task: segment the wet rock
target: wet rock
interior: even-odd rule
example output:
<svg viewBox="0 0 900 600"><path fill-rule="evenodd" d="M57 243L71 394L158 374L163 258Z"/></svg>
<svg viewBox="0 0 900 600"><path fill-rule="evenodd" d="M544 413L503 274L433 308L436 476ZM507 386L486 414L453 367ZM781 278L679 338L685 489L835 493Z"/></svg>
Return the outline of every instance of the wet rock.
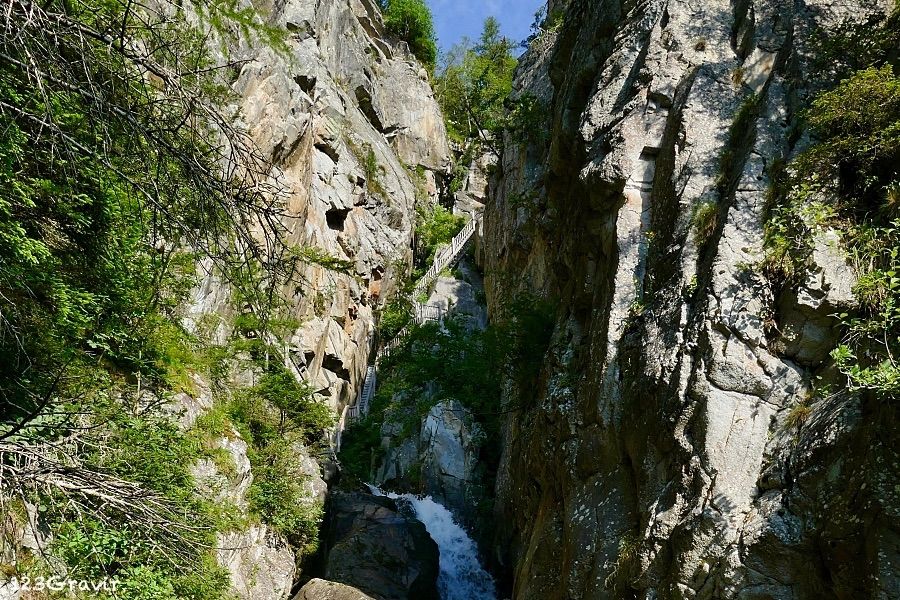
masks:
<svg viewBox="0 0 900 600"><path fill-rule="evenodd" d="M334 493L329 501L326 545L327 551L325 578L357 588L363 592L384 600L437 600L438 548L425 529L423 524L402 512L392 499L360 493Z"/></svg>
<svg viewBox="0 0 900 600"><path fill-rule="evenodd" d="M388 415L382 429L382 447L385 455L375 473L374 484L396 491L427 495L448 508L461 523L473 524L483 482L478 467L480 448L485 435L469 411L456 400L445 400L432 406L411 437L402 422L409 417L400 414Z"/></svg>

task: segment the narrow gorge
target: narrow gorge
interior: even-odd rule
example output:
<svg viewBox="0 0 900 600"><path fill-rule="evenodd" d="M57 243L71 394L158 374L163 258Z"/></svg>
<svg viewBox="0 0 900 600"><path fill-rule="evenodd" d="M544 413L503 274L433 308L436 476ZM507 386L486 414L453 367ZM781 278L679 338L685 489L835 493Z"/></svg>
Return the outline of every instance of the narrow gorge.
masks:
<svg viewBox="0 0 900 600"><path fill-rule="evenodd" d="M896 400L900 390L900 168L900 6L892 0L551 0L537 12L528 40L511 42L500 30L509 2L490 3L481 38L438 50L432 12L462 20L474 9L420 0L47 0L4 0L0 58L0 599L101 598L132 600L667 600L900 600L900 451Z"/></svg>

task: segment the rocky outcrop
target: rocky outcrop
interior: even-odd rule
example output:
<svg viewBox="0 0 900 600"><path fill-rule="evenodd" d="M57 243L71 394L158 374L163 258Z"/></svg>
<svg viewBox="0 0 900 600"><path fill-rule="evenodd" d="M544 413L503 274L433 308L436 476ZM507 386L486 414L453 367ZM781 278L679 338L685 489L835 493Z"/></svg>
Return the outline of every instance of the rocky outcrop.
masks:
<svg viewBox="0 0 900 600"><path fill-rule="evenodd" d="M262 523L255 523L243 530L218 533L216 556L218 563L228 571L231 583L231 592L239 598L250 600L270 600L274 598L288 598L297 572L295 556L286 539ZM204 497L218 503L226 503L246 513L249 509L248 494L253 478L247 444L235 429L230 434L213 440L211 449L223 451L229 466L224 470L211 459L202 459L190 469L200 491ZM326 486L320 475L318 464L310 458L306 448L296 447L295 451L300 467L298 471L303 475L307 498L303 501L311 503L324 501Z"/></svg>
<svg viewBox="0 0 900 600"><path fill-rule="evenodd" d="M252 600L270 600L274 598L288 598L296 571L294 554L284 538L273 532L264 525L252 525L247 530L220 534L216 553L219 564L227 569L231 582L231 591L241 599Z"/></svg>
<svg viewBox="0 0 900 600"><path fill-rule="evenodd" d="M294 375L308 383L338 414L357 398L369 358L377 306L393 292L399 274L394 269L411 261L415 203L435 201L449 166L449 149L443 121L426 73L403 45L386 39L378 6L370 0L291 0L273 3L253 3L271 25L288 30L285 50L246 40L229 55L240 67L230 82L243 123L272 167L271 179L284 191L281 222L288 250L302 257L298 269L280 292L284 313L277 316L298 322L297 328L271 343ZM294 554L286 541L263 524L220 535L218 558L231 577L232 593L245 600L287 598L297 573ZM212 344L226 345L236 317L254 308L238 302L224 278L208 260L199 265L200 281L182 315L186 328ZM247 491L253 479L245 443L237 432L213 441L214 450L228 455L236 468L224 474L211 459L200 461L193 469L199 488L209 497L248 511ZM323 502L327 488L317 461L299 444L293 449L309 503ZM179 394L172 404L186 430L213 404L210 386L197 381L197 394ZM229 360L228 388L248 387L258 381L259 372L244 356ZM350 265L347 272L327 267L319 258L338 259ZM409 586L424 585L418 580L410 580Z"/></svg>
<svg viewBox="0 0 900 600"><path fill-rule="evenodd" d="M435 404L421 421L416 436L405 435L406 426L389 417L382 427L384 457L375 474L375 485L387 489L428 495L449 509L461 523L472 524L482 482L478 465L484 434L469 411L456 400L446 400Z"/></svg>
<svg viewBox="0 0 900 600"><path fill-rule="evenodd" d="M371 596L367 595L352 587L342 584L319 579L313 579L301 588L293 600L376 600Z"/></svg>
<svg viewBox="0 0 900 600"><path fill-rule="evenodd" d="M780 294L760 275L767 194L775 161L789 159L804 147L797 115L824 75L810 64L814 44L847 20L859 22L888 8L888 2L678 1L556 1L549 8L564 12L563 28L525 53L517 73L516 95L530 94L549 114L548 135L534 135L523 145L509 139L486 208L483 258L490 309L522 289L554 300L556 330L534 385L510 386L506 401L517 408L504 427L504 450L497 481L497 558L515 598L767 598L791 600L899 596L896 410L865 396L844 393L813 403L805 425L786 417L807 398L814 377L834 378L829 362L835 308L852 301L852 276L830 233L814 240L813 266L807 284Z"/></svg>
<svg viewBox="0 0 900 600"><path fill-rule="evenodd" d="M282 53L257 43L233 50L232 58L244 61L233 85L247 128L274 167L272 177L285 191L285 215L282 221L290 247L351 262L352 268L345 274L307 260L282 291L290 317L300 321L300 327L282 340L290 360L337 411L355 399L363 380L374 326L374 309L395 287L394 265L410 263L415 202L436 198L449 165L449 148L441 114L430 87L427 74L402 45L391 43L384 32L379 10L371 0L287 0L264 10L270 23L288 30L287 50ZM185 313L185 325L221 343L228 337L230 320L247 307L234 306L228 287L209 263L201 266L203 279ZM415 172L421 166L424 177Z"/></svg>
<svg viewBox="0 0 900 600"><path fill-rule="evenodd" d="M483 302L483 285L477 272L464 260L459 263L461 278L453 277L438 277L426 304L437 307L445 314L458 320L472 330L484 330L487 326L487 312Z"/></svg>
<svg viewBox="0 0 900 600"><path fill-rule="evenodd" d="M329 580L349 585L383 600L437 600L438 547L428 534L423 524L412 517L402 513L395 502L389 498L358 493L334 493L329 500L326 545L327 556L324 576Z"/></svg>

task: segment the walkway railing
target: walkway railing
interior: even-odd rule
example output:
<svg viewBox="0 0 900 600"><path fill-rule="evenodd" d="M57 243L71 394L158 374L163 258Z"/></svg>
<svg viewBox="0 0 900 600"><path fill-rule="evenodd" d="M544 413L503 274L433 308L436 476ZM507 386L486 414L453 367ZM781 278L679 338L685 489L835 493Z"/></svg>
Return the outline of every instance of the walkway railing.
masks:
<svg viewBox="0 0 900 600"><path fill-rule="evenodd" d="M442 322L446 314L444 308L415 302L413 306L412 320L380 348L376 354L374 364L368 367L364 384L356 405L352 406L346 414L346 420L351 421L366 415L375 392L377 376L377 365L405 342L412 331L414 325L422 325L428 322ZM432 265L422 278L415 284L412 297L417 298L427 291L443 270L453 265L461 259L464 251L472 239L483 216L479 215L469 221L469 222L451 241L450 245L438 252ZM343 428L345 424L343 417L338 427ZM338 449L340 438L338 433Z"/></svg>
<svg viewBox="0 0 900 600"><path fill-rule="evenodd" d="M451 244L438 252L431 267L415 285L413 295L417 297L431 286L443 270L457 261L461 258L463 251L471 240L481 217L480 215L475 218L471 219L467 225L452 239Z"/></svg>

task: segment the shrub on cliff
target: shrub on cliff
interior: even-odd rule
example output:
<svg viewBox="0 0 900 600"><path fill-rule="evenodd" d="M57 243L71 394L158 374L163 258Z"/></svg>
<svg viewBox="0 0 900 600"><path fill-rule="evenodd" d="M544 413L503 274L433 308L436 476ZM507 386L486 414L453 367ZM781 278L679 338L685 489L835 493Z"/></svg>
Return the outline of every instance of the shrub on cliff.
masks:
<svg viewBox="0 0 900 600"><path fill-rule="evenodd" d="M862 70L842 82L833 90L819 95L806 113L809 124L821 141L805 153L798 162L798 169L807 172L825 172L836 178L843 194L849 197L864 210L883 208L883 193L885 186L900 177L900 78L895 76L890 66Z"/></svg>
<svg viewBox="0 0 900 600"><path fill-rule="evenodd" d="M389 33L398 37L408 43L413 54L432 71L435 67L437 56L437 48L436 39L431 11L424 0L379 0L383 10L384 23Z"/></svg>
<svg viewBox="0 0 900 600"><path fill-rule="evenodd" d="M444 114L450 135L462 142L473 141L496 146L503 129L507 126L507 109L505 104L511 92L513 75L517 61L512 55L513 43L500 34L499 24L495 18L488 18L477 44L471 46L464 42L454 47L446 57L446 62L435 84L436 94Z"/></svg>
<svg viewBox="0 0 900 600"><path fill-rule="evenodd" d="M820 230L832 229L841 232L841 239L859 278L854 290L859 307L838 315L844 326L843 342L831 353L838 368L846 377L849 388L869 390L880 395L893 395L900 390L900 366L894 358L900 353L900 234L900 80L888 66L864 68L839 83L834 89L818 94L804 115L815 137L816 142L787 168L773 169L778 175L770 217L766 227L767 256L763 266L774 281L793 285L802 280L811 259L814 238Z"/></svg>

